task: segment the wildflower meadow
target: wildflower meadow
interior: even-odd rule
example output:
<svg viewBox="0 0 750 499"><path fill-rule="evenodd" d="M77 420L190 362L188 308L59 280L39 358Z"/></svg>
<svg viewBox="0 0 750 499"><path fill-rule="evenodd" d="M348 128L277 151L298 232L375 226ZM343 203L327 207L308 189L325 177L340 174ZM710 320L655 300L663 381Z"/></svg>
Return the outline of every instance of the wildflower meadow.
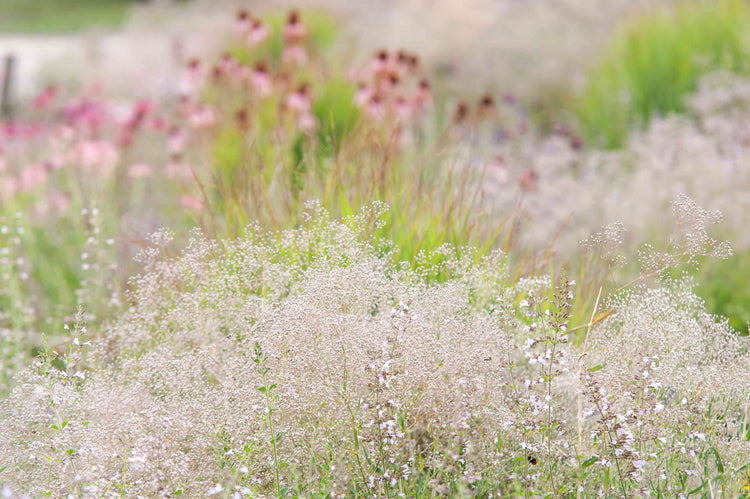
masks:
<svg viewBox="0 0 750 499"><path fill-rule="evenodd" d="M310 2L284 9L259 2L161 2L133 7L123 0L55 16L49 0L35 13L13 0L0 24L0 51L9 25L32 33L77 30L87 21L122 30L128 9L165 30L196 12L223 11L194 38L211 37L212 50L176 52L173 77L155 91L145 71L125 93L96 78L42 80L32 95L4 104L0 124L0 496L4 499L34 497L415 498L750 497L750 236L750 127L750 7L745 0L652 1L619 11L613 2L601 15L618 12L607 42L577 66L579 85L566 75L520 92L502 86L510 76L468 84L459 70L415 46L366 48L345 28L358 22ZM507 56L487 49L486 64ZM544 42L533 57L544 58L550 45ZM518 8L500 0L501 13Z"/></svg>

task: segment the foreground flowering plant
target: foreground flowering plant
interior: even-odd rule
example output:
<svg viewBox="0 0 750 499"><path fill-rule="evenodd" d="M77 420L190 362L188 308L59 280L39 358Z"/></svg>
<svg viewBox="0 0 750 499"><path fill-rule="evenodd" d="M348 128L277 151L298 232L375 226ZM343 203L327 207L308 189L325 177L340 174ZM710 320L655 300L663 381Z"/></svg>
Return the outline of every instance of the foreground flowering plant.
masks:
<svg viewBox="0 0 750 499"><path fill-rule="evenodd" d="M665 279L648 286L649 275L666 275L670 261L716 249L705 231L710 221L685 197L674 205L682 217L689 211L695 224L680 224L674 247L659 260L665 265L644 269L643 279L595 305L587 324L571 324L575 284L562 275L556 284L544 275L510 282L502 253L489 254L477 264L444 246L438 266L412 266L394 261L391 243L366 236L384 213L377 204L345 222L332 222L323 210L310 205L306 225L277 235L255 228L236 240L214 241L197 236L179 258L164 258L169 232L158 232L139 257L147 271L133 280L133 306L101 339L89 341L81 319L70 331L70 344L63 354L45 349L2 406L0 479L11 489L36 495L228 495L258 497L310 495L377 497L455 495L498 497L521 494L590 495L684 494L696 490L728 495L739 492L749 450L747 404L750 379L748 342L706 312L687 281ZM442 283L431 278L438 272L447 278Z"/></svg>

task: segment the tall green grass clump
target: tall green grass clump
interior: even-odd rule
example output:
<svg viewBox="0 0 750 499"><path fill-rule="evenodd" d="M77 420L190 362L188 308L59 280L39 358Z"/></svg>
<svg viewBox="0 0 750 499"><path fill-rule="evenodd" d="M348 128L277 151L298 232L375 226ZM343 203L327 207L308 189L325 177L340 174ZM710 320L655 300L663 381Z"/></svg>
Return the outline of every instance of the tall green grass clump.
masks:
<svg viewBox="0 0 750 499"><path fill-rule="evenodd" d="M675 8L661 8L647 12L623 27L617 34L601 62L589 75L577 112L582 131L589 142L612 149L622 147L632 126L645 126L652 117L685 110L683 99L686 94L695 90L700 77L712 71L720 69L740 73L748 73L748 37L750 33L750 8L744 0L681 2Z"/></svg>

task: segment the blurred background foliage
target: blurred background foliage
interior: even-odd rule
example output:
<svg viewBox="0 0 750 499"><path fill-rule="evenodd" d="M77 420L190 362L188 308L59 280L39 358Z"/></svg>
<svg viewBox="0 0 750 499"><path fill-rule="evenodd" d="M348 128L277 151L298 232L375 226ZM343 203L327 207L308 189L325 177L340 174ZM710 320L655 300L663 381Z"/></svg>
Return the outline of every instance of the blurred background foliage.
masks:
<svg viewBox="0 0 750 499"><path fill-rule="evenodd" d="M633 20L623 24L616 33L597 66L588 74L577 110L577 116L582 132L590 144L607 148L622 148L632 127L644 128L652 117L684 112L684 97L696 89L700 77L718 69L745 74L750 70L750 8L746 0L701 0L690 2L680 2L674 7L661 6L648 10Z"/></svg>

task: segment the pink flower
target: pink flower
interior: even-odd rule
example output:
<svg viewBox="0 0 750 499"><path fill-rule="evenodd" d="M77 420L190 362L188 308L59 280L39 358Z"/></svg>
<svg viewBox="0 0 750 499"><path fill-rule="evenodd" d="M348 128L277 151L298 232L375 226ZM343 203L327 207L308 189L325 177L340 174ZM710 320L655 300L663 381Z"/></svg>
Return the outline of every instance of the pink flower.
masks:
<svg viewBox="0 0 750 499"><path fill-rule="evenodd" d="M191 59L182 75L180 76L177 89L180 96L186 97L193 96L198 93L202 85L203 79L203 70L200 61L197 59Z"/></svg>
<svg viewBox="0 0 750 499"><path fill-rule="evenodd" d="M373 94L370 99L365 109L365 113L372 118L376 118L379 119L384 117L384 108L382 98L379 94Z"/></svg>
<svg viewBox="0 0 750 499"><path fill-rule="evenodd" d="M373 78L378 79L382 78L390 71L391 65L389 54L385 49L380 49L374 56L370 63L369 68L371 74Z"/></svg>
<svg viewBox="0 0 750 499"><path fill-rule="evenodd" d="M153 110L154 106L151 101L143 99L138 101L134 106L130 118L125 123L125 127L131 130L139 128L147 114Z"/></svg>
<svg viewBox="0 0 750 499"><path fill-rule="evenodd" d="M308 56L306 51L304 47L297 45L293 45L285 48L282 52L282 61L286 63L299 65L303 65L307 64L308 60Z"/></svg>
<svg viewBox="0 0 750 499"><path fill-rule="evenodd" d="M183 131L176 127L173 127L169 132L168 136L167 147L168 153L172 156L180 155L184 150L186 146L187 142L187 134Z"/></svg>
<svg viewBox="0 0 750 499"><path fill-rule="evenodd" d="M519 179L519 184L522 190L526 191L530 191L535 190L537 185L538 179L538 175L533 169L529 168L521 172Z"/></svg>
<svg viewBox="0 0 750 499"><path fill-rule="evenodd" d="M400 74L412 73L416 72L419 67L419 59L417 55L410 54L406 51L400 50L397 54L396 59L397 67Z"/></svg>
<svg viewBox="0 0 750 499"><path fill-rule="evenodd" d="M208 105L199 105L191 114L189 117L189 123L194 128L206 128L214 125L216 119L213 111Z"/></svg>
<svg viewBox="0 0 750 499"><path fill-rule="evenodd" d="M397 73L392 72L385 75L379 79L378 85L378 89L386 94L388 94L395 90L398 86L400 82L400 79Z"/></svg>
<svg viewBox="0 0 750 499"><path fill-rule="evenodd" d="M488 94L484 94L480 99L478 105L478 115L480 120L492 120L497 118L497 112L495 108L495 103L493 97Z"/></svg>
<svg viewBox="0 0 750 499"><path fill-rule="evenodd" d="M433 101L431 87L429 81L425 79L420 81L413 97L413 103L416 110L422 110L426 108L431 106Z"/></svg>
<svg viewBox="0 0 750 499"><path fill-rule="evenodd" d="M118 145L120 148L124 148L128 147L132 144L133 136L132 132L127 129L123 130L118 139Z"/></svg>
<svg viewBox="0 0 750 499"><path fill-rule="evenodd" d="M256 94L260 96L261 98L266 97L272 93L272 80L265 63L259 61L255 66L250 76L250 82Z"/></svg>
<svg viewBox="0 0 750 499"><path fill-rule="evenodd" d="M318 123L316 117L312 113L308 112L303 112L298 118L297 123L298 127L302 132L307 133L313 133L317 129Z"/></svg>
<svg viewBox="0 0 750 499"><path fill-rule="evenodd" d="M236 21L236 27L238 32L240 36L246 35L250 30L252 26L252 19L250 15L246 9L242 9L237 12Z"/></svg>
<svg viewBox="0 0 750 499"><path fill-rule="evenodd" d="M153 130L158 130L156 131L163 130L166 126L166 122L163 118L159 117L154 117L156 118L153 118L149 121L148 126Z"/></svg>
<svg viewBox="0 0 750 499"><path fill-rule="evenodd" d="M305 84L302 84L297 91L291 94L287 99L287 105L289 109L299 112L309 112L311 105L311 99L309 85Z"/></svg>
<svg viewBox="0 0 750 499"><path fill-rule="evenodd" d="M282 32L283 41L285 45L298 45L303 42L307 34L307 28L301 21L299 14L296 10L293 10L289 13L287 23Z"/></svg>
<svg viewBox="0 0 750 499"><path fill-rule="evenodd" d="M201 201L195 197L191 195L182 195L179 199L180 205L185 208L196 213L200 213L203 209L203 205Z"/></svg>
<svg viewBox="0 0 750 499"><path fill-rule="evenodd" d="M258 45L265 41L270 35L270 31L268 27L258 19L253 19L252 26L247 35L246 39L249 46L253 47Z"/></svg>
<svg viewBox="0 0 750 499"><path fill-rule="evenodd" d="M413 116L413 109L409 102L403 97L399 95L393 102L392 106L393 112L398 120L404 122L411 120Z"/></svg>
<svg viewBox="0 0 750 499"><path fill-rule="evenodd" d="M57 86L50 85L41 93L34 99L33 106L34 110L39 110L44 109L50 106L53 102L58 92Z"/></svg>
<svg viewBox="0 0 750 499"><path fill-rule="evenodd" d="M45 182L48 177L48 168L42 164L37 163L30 165L23 169L20 175L20 186L24 191L29 192Z"/></svg>
<svg viewBox="0 0 750 499"><path fill-rule="evenodd" d="M128 177L132 179L140 177L151 177L153 174L153 168L151 165L144 163L138 163L131 165L128 169Z"/></svg>
<svg viewBox="0 0 750 499"><path fill-rule="evenodd" d="M505 163L504 159L501 155L496 155L487 163L486 167L490 177L492 179L498 184L503 185L507 184L508 180L508 172Z"/></svg>
<svg viewBox="0 0 750 499"><path fill-rule="evenodd" d="M363 108L370 100L373 94L372 90L365 83L361 83L358 88L354 96L354 102L358 107Z"/></svg>
<svg viewBox="0 0 750 499"><path fill-rule="evenodd" d="M116 147L112 143L105 141L80 141L74 145L69 162L78 165L88 172L96 174L105 177L110 175L120 158Z"/></svg>

